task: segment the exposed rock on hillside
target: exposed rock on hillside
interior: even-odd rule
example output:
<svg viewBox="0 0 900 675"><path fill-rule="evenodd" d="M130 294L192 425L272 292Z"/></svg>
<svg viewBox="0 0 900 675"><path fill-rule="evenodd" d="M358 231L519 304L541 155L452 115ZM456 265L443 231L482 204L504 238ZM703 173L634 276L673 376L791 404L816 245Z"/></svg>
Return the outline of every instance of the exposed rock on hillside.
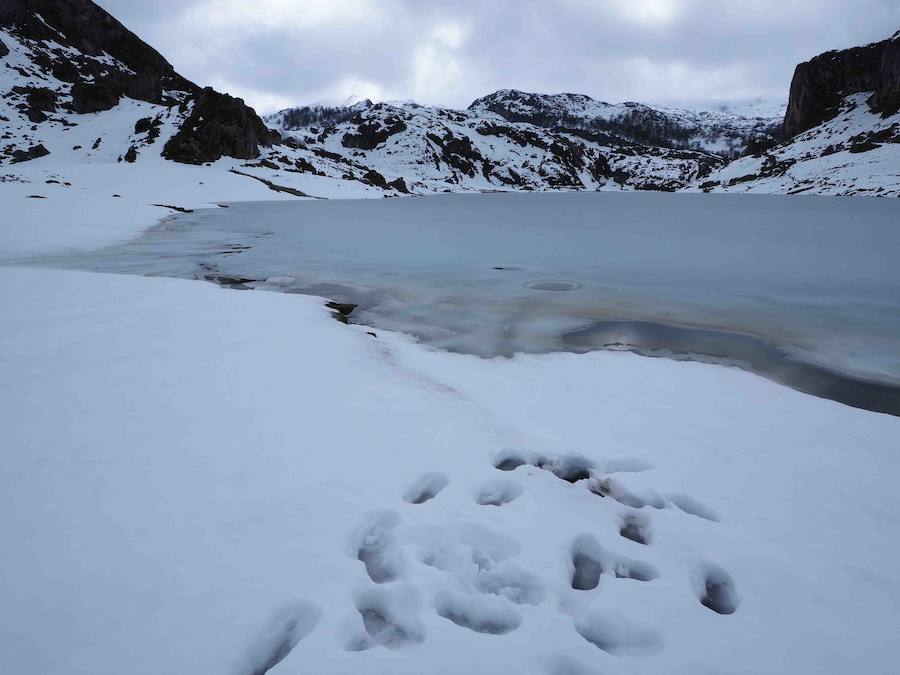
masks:
<svg viewBox="0 0 900 675"><path fill-rule="evenodd" d="M202 163L227 155L242 159L259 157L259 145L269 146L274 138L253 110L238 99L207 89L203 90L177 73L161 55L90 0L3 0L0 4L0 25L24 47L30 60L29 67L15 70L22 79L43 82L40 87L30 85L13 92L24 99L20 106L30 122L40 124L48 121L47 113L56 112L59 100L65 100L64 108L78 114L102 112L116 107L126 98L157 104L183 111L181 128L165 147L165 156L176 161ZM0 56L10 51L4 43ZM44 83L55 83L52 88Z"/></svg>
<svg viewBox="0 0 900 675"><path fill-rule="evenodd" d="M889 115L900 110L900 32L890 39L860 47L838 51L829 51L797 66L791 83L789 101L784 123L785 134L789 138L831 119L838 114L841 101L848 95L863 92L872 92L868 101L873 111Z"/></svg>
<svg viewBox="0 0 900 675"><path fill-rule="evenodd" d="M266 127L252 109L246 106L242 100L206 88L196 96L192 111L178 132L166 144L162 153L165 158L185 163L198 164L217 160L225 155L241 159L253 159L259 157L259 145L269 147L278 137Z"/></svg>

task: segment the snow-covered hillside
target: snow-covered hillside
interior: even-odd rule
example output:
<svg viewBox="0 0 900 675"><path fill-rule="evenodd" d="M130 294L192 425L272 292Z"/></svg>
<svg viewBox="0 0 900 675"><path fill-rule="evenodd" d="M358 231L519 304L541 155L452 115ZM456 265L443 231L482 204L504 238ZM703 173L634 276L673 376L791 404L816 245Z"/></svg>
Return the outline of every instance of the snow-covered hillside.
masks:
<svg viewBox="0 0 900 675"><path fill-rule="evenodd" d="M510 121L491 111L474 109L463 111L423 106L412 103L398 105L362 103L345 110L307 108L279 112L265 120L285 136L291 136L322 158L341 158L357 174L373 169L390 180L401 178L411 192L514 189L540 190L553 189L677 189L723 164L722 158L708 153L639 144L607 133L587 128L546 128L532 123ZM328 120L327 126L320 125L316 120Z"/></svg>
<svg viewBox="0 0 900 675"><path fill-rule="evenodd" d="M469 106L469 110L494 112L511 121L528 122L547 128L559 127L599 131L638 143L680 149L689 149L713 153L729 159L744 154L749 144L765 144L774 142L779 135L785 106L739 104L711 106L674 107L652 106L634 102L611 104L578 94L545 95L506 89L478 99Z"/></svg>
<svg viewBox="0 0 900 675"><path fill-rule="evenodd" d="M827 52L796 66L785 122L786 141L770 149L736 160L689 188L707 191L726 191L883 196L900 196L900 35L900 30L887 40L846 50Z"/></svg>
<svg viewBox="0 0 900 675"><path fill-rule="evenodd" d="M802 193L839 195L900 196L900 114L884 116L872 111L868 102L872 92L862 92L845 97L840 104L839 114L834 118L799 134L787 142L761 154L744 157L730 163L698 182L694 189L717 192L746 192L791 194Z"/></svg>

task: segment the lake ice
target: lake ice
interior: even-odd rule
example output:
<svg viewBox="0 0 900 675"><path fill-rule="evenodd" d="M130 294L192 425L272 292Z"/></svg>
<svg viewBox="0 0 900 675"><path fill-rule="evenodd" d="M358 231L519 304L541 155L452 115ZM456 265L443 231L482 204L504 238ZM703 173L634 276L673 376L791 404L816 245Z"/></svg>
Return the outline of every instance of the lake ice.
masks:
<svg viewBox="0 0 900 675"><path fill-rule="evenodd" d="M488 356L616 346L675 356L711 333L719 346L705 354L759 370L727 336L751 337L762 351L770 348L796 361L824 366L828 371L889 385L873 396L888 396L896 406L900 371L900 204L897 200L763 195L701 195L654 193L509 193L397 199L243 203L174 216L134 241L89 254L44 259L43 263L105 271L209 279L287 292L309 293L359 305L352 320L375 327L408 332L439 348ZM651 343L661 333L620 330L631 322L705 330L662 345ZM614 339L606 328L586 338L599 322L613 322Z"/></svg>

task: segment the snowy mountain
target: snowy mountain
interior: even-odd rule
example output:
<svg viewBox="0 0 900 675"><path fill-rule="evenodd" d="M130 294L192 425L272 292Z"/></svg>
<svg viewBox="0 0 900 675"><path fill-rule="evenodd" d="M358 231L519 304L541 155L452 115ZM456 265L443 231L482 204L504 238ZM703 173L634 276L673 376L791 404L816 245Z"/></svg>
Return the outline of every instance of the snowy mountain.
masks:
<svg viewBox="0 0 900 675"><path fill-rule="evenodd" d="M86 199L123 199L120 211L157 204L191 208L239 195L256 198L375 196L497 190L726 190L895 195L899 191L896 109L897 38L865 47L823 55L797 68L784 127L792 137L781 143L780 106L765 102L680 108L629 103L610 104L577 94L541 95L505 89L478 99L465 110L363 100L345 106L308 106L281 111L262 120L239 99L196 85L177 73L163 57L90 0L7 0L0 8L0 179L12 196L52 199L52 207L71 213Z"/></svg>
<svg viewBox="0 0 900 675"><path fill-rule="evenodd" d="M749 144L773 143L780 135L783 110L777 107L764 114L749 114L721 105L717 110L655 107L633 102L610 104L577 94L542 95L511 90L501 90L472 102L468 110L495 112L510 121L531 123L546 128L583 129L604 132L633 142L676 149L691 149L717 154L729 159L744 154Z"/></svg>
<svg viewBox="0 0 900 675"><path fill-rule="evenodd" d="M784 126L788 140L768 150L738 159L717 170L694 187L706 191L726 191L849 195L900 196L900 34L900 30L889 39L861 47L825 53L797 66L793 79Z"/></svg>
<svg viewBox="0 0 900 675"><path fill-rule="evenodd" d="M380 174L392 182L401 179L410 191L419 193L452 190L641 189L674 190L724 164L723 159L713 153L643 144L584 124L571 126L549 125L513 120L475 104L464 111L418 105L414 103L394 104L364 102L348 108L307 107L282 111L266 118L267 123L319 157L343 162L354 175Z"/></svg>

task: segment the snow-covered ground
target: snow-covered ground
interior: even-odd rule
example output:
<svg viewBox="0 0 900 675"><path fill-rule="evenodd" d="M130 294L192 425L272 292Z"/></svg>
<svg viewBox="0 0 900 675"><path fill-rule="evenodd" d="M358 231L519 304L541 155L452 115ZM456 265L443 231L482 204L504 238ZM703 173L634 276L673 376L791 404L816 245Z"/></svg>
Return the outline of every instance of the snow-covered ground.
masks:
<svg viewBox="0 0 900 675"><path fill-rule="evenodd" d="M273 673L778 673L893 673L900 591L897 578L900 496L895 489L900 421L792 391L736 369L649 359L622 353L559 354L487 360L429 350L403 336L340 325L314 297L226 290L199 282L5 268L0 271L0 369L4 374L0 416L4 451L0 471L1 651L5 669L22 674L171 673L259 673L283 656Z"/></svg>
<svg viewBox="0 0 900 675"><path fill-rule="evenodd" d="M740 674L894 673L900 602L900 494L896 489L900 420L799 393L735 368L643 358L629 353L545 354L486 359L434 350L401 333L337 323L316 296L226 290L200 281L0 267L0 542L0 671L23 675L343 673ZM159 150L189 112L127 99L103 113L76 115L60 108L44 123L25 122L22 92L0 99L7 156L43 145L50 155L1 167L0 260L82 251L127 240L174 210L272 198L381 196L402 190L377 188L353 148L337 157L338 139L325 137L317 151L297 144L264 149L261 161L222 160L201 168L163 161ZM435 111L415 118L461 128L427 146L463 168L472 143L510 159L524 146L474 131L464 113ZM881 123L847 109L825 158L848 162L892 152L893 127L878 127L874 139L854 141L851 136ZM0 30L9 52L3 76L8 87L40 85L67 104L69 87L35 66L33 47ZM661 152L646 158L616 157L609 169L689 179L698 160ZM892 155L883 161L830 191L897 186ZM382 146L384 178L397 179L416 161L392 135ZM464 183L422 180L412 191L501 187L474 169ZM545 179L545 157L520 157ZM153 138L136 123L149 118L161 131ZM785 191L799 184L768 182L758 187ZM850 144L879 146L851 154ZM823 157L825 140L808 157Z"/></svg>
<svg viewBox="0 0 900 675"><path fill-rule="evenodd" d="M863 92L846 96L836 117L795 137L765 153L742 157L698 180L687 191L703 190L717 192L779 193L783 194L802 193L828 195L857 195L891 197L900 196L900 113L885 116L872 112L867 102L873 92Z"/></svg>

